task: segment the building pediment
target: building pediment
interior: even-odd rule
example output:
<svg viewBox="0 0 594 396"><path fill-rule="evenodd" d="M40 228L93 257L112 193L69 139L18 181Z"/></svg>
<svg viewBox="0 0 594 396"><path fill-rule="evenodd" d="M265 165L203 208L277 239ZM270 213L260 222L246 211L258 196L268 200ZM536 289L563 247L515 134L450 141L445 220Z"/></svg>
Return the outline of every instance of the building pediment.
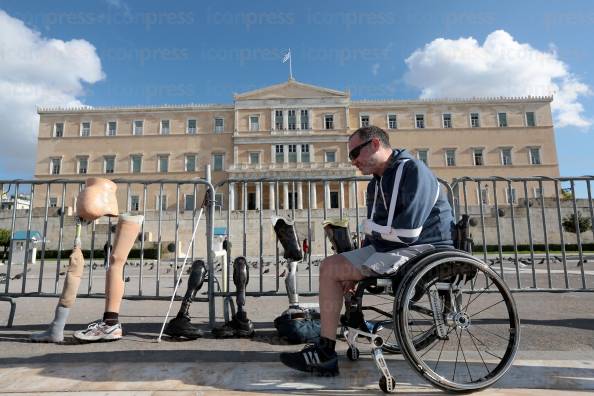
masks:
<svg viewBox="0 0 594 396"><path fill-rule="evenodd" d="M290 80L286 82L239 94L235 94L235 101L254 100L288 99L343 98L349 98L349 93L330 89L302 83L294 80Z"/></svg>

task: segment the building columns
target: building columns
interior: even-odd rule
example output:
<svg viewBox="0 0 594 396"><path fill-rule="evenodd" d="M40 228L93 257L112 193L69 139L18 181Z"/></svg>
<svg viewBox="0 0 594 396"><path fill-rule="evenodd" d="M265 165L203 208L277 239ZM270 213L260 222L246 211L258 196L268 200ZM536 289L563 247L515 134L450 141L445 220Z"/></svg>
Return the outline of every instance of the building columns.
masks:
<svg viewBox="0 0 594 396"><path fill-rule="evenodd" d="M330 187L329 183L324 183L324 196L325 208L329 209L331 205L330 194Z"/></svg>
<svg viewBox="0 0 594 396"><path fill-rule="evenodd" d="M274 182L270 182L269 185L269 209L271 210L275 210L275 184Z"/></svg>
<svg viewBox="0 0 594 396"><path fill-rule="evenodd" d="M288 182L283 182L283 209L285 209L285 210L289 208L289 189Z"/></svg>
<svg viewBox="0 0 594 396"><path fill-rule="evenodd" d="M297 209L303 209L303 184L302 182L298 182L297 185Z"/></svg>
<svg viewBox="0 0 594 396"><path fill-rule="evenodd" d="M236 207L235 204L236 188L236 184L234 183L230 183L229 190L229 195L228 199L229 201L229 210L233 211Z"/></svg>
<svg viewBox="0 0 594 396"><path fill-rule="evenodd" d="M317 197L316 184L315 182L311 182L310 187L311 188L310 193L310 198L309 207L312 209L317 209Z"/></svg>
<svg viewBox="0 0 594 396"><path fill-rule="evenodd" d="M261 184L260 182L256 182L256 198L255 206L257 210L261 210L262 208L260 207L261 197Z"/></svg>

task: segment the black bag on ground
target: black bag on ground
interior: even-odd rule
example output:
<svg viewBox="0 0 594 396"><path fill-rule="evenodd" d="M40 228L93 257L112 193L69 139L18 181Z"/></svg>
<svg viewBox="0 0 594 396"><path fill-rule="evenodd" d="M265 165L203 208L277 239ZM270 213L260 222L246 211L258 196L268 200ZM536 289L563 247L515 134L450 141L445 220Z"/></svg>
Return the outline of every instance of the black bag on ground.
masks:
<svg viewBox="0 0 594 396"><path fill-rule="evenodd" d="M320 320L320 316L318 312L305 309L291 309L286 311L274 320L274 325L277 330L280 337L286 340L291 344L295 344L315 342L319 341L321 327Z"/></svg>

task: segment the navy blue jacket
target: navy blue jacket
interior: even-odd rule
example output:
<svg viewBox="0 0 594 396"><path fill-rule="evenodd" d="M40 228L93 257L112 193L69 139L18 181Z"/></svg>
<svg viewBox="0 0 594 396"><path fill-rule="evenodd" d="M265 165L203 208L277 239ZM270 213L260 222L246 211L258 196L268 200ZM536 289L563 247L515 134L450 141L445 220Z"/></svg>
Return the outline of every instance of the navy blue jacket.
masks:
<svg viewBox="0 0 594 396"><path fill-rule="evenodd" d="M422 244L445 245L453 245L452 239L454 224L451 207L444 191L440 188L436 177L426 165L412 156L404 150L394 150L390 160L390 164L381 177L374 175L374 179L368 184L366 197L367 203L367 218L370 218L376 189L376 183L378 183L378 193L373 221L382 226L387 225L388 213L395 180L397 165L402 159L409 159L403 165L402 175L398 188L398 192L392 227L404 235L398 237L402 242L391 241L383 239L379 233L375 232L370 235L366 235L366 244L371 243L377 251L384 252L408 246ZM417 237L403 236L417 233L420 227L420 232ZM439 195L435 201L437 193L439 188ZM382 191L384 196L382 200Z"/></svg>

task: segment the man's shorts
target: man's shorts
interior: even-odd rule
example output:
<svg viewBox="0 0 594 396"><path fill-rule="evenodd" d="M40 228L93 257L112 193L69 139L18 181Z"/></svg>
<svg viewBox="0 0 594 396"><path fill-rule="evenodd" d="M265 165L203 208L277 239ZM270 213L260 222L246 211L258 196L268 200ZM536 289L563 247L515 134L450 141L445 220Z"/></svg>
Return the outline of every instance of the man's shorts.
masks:
<svg viewBox="0 0 594 396"><path fill-rule="evenodd" d="M375 248L371 245L366 246L362 248L342 253L341 254L366 277L370 277L384 275L390 275L396 272L398 268L411 259L426 251L435 248L430 244L421 244L397 249L386 252L377 252Z"/></svg>

